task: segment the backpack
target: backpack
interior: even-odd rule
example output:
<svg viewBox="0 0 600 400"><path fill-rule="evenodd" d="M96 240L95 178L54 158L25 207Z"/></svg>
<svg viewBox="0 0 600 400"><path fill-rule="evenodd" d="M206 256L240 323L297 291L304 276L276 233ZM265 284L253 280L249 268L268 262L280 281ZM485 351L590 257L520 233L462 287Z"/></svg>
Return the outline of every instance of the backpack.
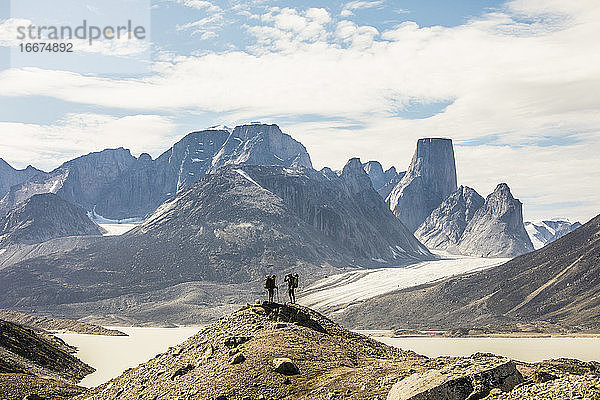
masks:
<svg viewBox="0 0 600 400"><path fill-rule="evenodd" d="M275 288L275 284L274 280L271 276L267 276L265 279L264 286L265 289L271 289Z"/></svg>
<svg viewBox="0 0 600 400"><path fill-rule="evenodd" d="M294 288L298 288L298 277L296 276L292 276L292 287Z"/></svg>

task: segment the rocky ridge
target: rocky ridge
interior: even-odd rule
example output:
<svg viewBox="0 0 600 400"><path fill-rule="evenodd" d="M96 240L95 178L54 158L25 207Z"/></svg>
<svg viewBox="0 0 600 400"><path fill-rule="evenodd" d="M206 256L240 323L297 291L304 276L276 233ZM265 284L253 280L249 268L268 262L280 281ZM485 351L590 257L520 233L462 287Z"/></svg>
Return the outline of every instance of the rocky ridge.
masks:
<svg viewBox="0 0 600 400"><path fill-rule="evenodd" d="M482 395L497 387L509 390L523 379L514 364L509 360L491 355L477 355L467 359L445 358L431 359L384 345L366 337L346 330L311 310L300 306L271 303L256 303L223 318L180 345L104 384L77 398L94 400L153 398L207 399L233 400L254 399L385 399L394 385L415 374L426 374L433 370L454 370L457 377L469 376L476 369L472 366L480 365L481 374L488 377L477 380L482 384L472 391ZM463 399L467 397L450 397L454 399Z"/></svg>
<svg viewBox="0 0 600 400"><path fill-rule="evenodd" d="M0 159L0 199L9 191L12 186L18 185L26 181L35 175L44 172L37 169L30 165L22 170L18 170L14 168L1 158Z"/></svg>
<svg viewBox="0 0 600 400"><path fill-rule="evenodd" d="M533 221L534 222L529 221L525 222L525 228L536 250L560 238L578 228L582 226L580 222L571 223L568 219L552 219L551 220Z"/></svg>
<svg viewBox="0 0 600 400"><path fill-rule="evenodd" d="M90 220L83 209L68 202L53 193L47 193L33 196L17 206L5 216L0 218L0 247L12 244L32 244L44 242L60 237L102 235L102 231L100 227Z"/></svg>
<svg viewBox="0 0 600 400"><path fill-rule="evenodd" d="M534 250L526 232L522 215L522 204L512 196L510 190L506 184L500 184L492 194L485 200L472 188L462 186L437 207L416 231L415 236L430 248L446 250L452 253L484 257L514 257Z"/></svg>

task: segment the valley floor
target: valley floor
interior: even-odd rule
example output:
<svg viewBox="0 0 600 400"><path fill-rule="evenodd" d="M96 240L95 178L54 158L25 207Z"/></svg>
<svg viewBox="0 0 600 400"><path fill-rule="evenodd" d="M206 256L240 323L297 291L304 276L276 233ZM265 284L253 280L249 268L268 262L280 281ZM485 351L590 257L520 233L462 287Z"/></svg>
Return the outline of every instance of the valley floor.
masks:
<svg viewBox="0 0 600 400"><path fill-rule="evenodd" d="M487 258L459 256L438 252L437 254L442 259L434 261L427 261L401 267L391 267L372 269L360 269L321 279L299 293L299 303L320 312L330 315L340 312L351 306L376 296L402 289L420 285L457 275L479 271L503 264L509 260L508 258Z"/></svg>

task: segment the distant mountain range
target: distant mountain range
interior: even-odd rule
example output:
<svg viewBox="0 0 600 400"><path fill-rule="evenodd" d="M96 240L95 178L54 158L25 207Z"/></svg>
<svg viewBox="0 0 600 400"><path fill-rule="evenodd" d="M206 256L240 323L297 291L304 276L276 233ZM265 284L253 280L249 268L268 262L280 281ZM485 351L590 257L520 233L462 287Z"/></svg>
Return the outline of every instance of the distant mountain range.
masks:
<svg viewBox="0 0 600 400"><path fill-rule="evenodd" d="M436 329L446 329L517 323L555 324L572 327L600 329L600 253L600 214L578 229L536 251L518 257L500 266L470 275L457 277L376 297L348 311L339 317L347 326L376 328L401 327Z"/></svg>
<svg viewBox="0 0 600 400"><path fill-rule="evenodd" d="M531 222L529 221L525 222L525 227L535 249L538 249L560 238L578 228L582 226L580 222L571 223L568 219L562 219L558 218L558 219L535 221Z"/></svg>
<svg viewBox="0 0 600 400"><path fill-rule="evenodd" d="M283 132L275 125L252 124L239 126L231 131L224 128L218 128L190 133L155 160L145 153L136 159L126 148L110 149L86 155L67 162L49 173L28 169L21 173L18 180L11 173L0 179L14 185L0 201L0 214L6 213L19 203L36 194L53 193L74 204L107 218L116 219L147 216L163 202L206 174L228 164L279 165L289 167L312 167L310 158L304 146ZM0 177L5 175L0 170Z"/></svg>

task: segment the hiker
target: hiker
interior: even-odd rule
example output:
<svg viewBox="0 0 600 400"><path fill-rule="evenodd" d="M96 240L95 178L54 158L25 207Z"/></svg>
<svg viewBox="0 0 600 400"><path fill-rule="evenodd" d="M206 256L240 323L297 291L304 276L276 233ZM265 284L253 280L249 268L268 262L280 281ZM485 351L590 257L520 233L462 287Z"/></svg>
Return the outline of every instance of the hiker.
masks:
<svg viewBox="0 0 600 400"><path fill-rule="evenodd" d="M296 302L295 291L298 287L298 280L299 276L296 272L296 274L291 274L291 273L287 275L286 276L284 280L288 285L288 293L290 300L290 301L293 305Z"/></svg>
<svg viewBox="0 0 600 400"><path fill-rule="evenodd" d="M269 297L269 302L273 302L274 300L274 294L276 287L277 289L276 282L276 276L274 275L267 275L265 279L264 285L265 289L267 289Z"/></svg>

